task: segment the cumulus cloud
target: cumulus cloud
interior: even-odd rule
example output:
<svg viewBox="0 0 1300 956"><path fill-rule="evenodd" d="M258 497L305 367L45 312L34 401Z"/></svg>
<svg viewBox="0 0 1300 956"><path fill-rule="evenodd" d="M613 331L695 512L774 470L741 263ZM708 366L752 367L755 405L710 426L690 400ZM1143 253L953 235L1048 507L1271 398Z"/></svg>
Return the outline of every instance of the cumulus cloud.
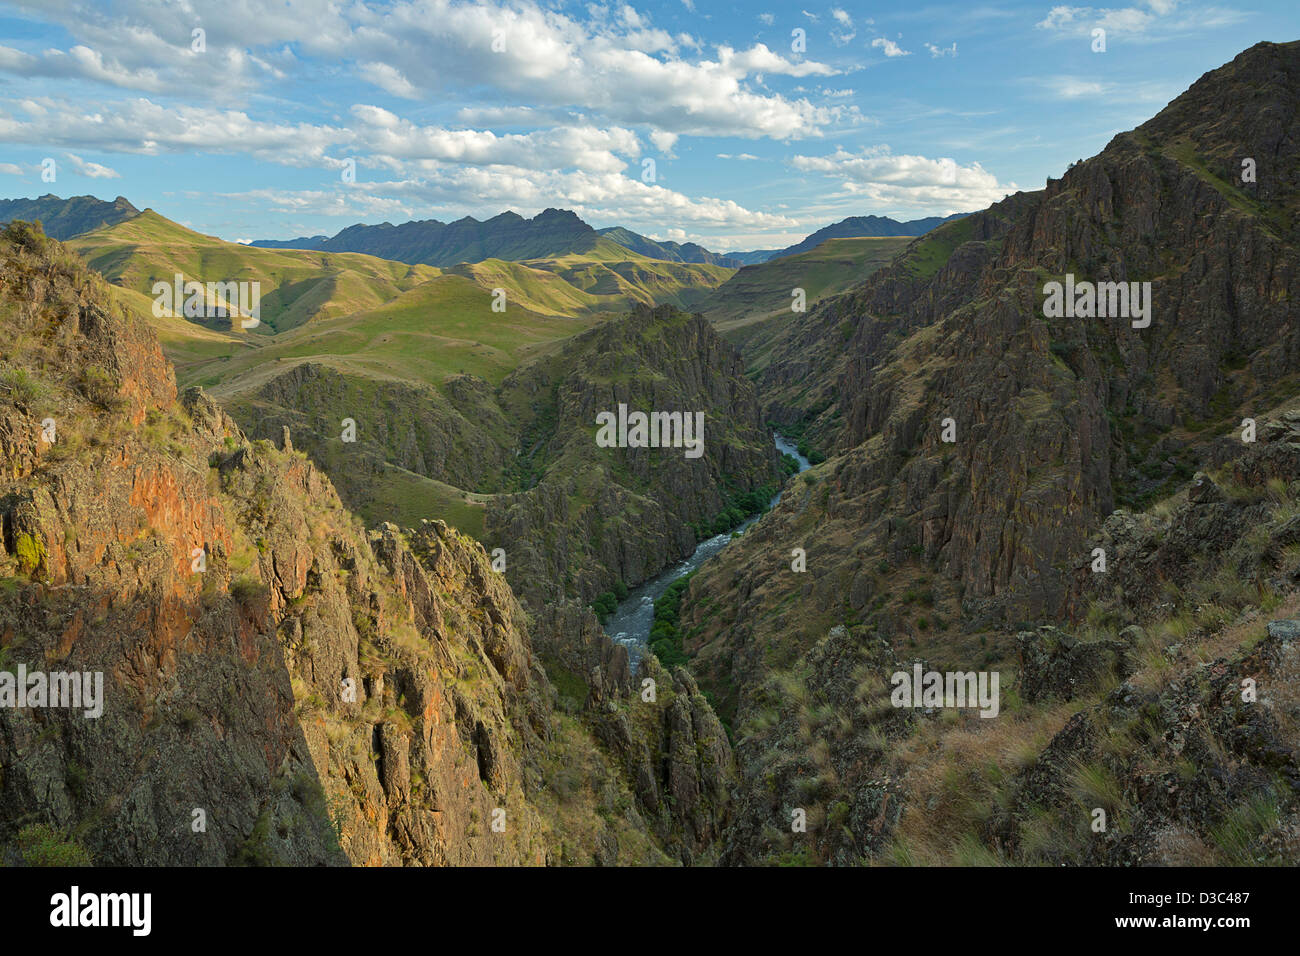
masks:
<svg viewBox="0 0 1300 956"><path fill-rule="evenodd" d="M891 58L900 57L910 55L910 51L903 50L896 42L882 37L877 37L871 41L871 47L882 49L886 57Z"/></svg>
<svg viewBox="0 0 1300 956"><path fill-rule="evenodd" d="M73 170L78 174L89 178L100 179L121 178L119 173L111 168L98 163L86 161L76 155L68 153L66 157Z"/></svg>
<svg viewBox="0 0 1300 956"><path fill-rule="evenodd" d="M362 64L359 71L362 78L374 85L395 96L410 99L418 99L418 91L400 72L389 64L373 62Z"/></svg>
<svg viewBox="0 0 1300 956"><path fill-rule="evenodd" d="M649 148L669 159L688 136L805 142L864 119L846 90L772 88L772 77L829 79L841 72L829 64L785 51L786 39L718 45L658 27L646 11L624 2L560 6L541 0L390 0L381 7L337 0L234 0L225 4L160 3L156 0L5 0L31 21L50 25L40 46L25 34L0 46L0 142L68 152L69 168L93 178L115 178L117 170L79 157L105 154L218 154L305 169L334 170L350 159L388 183L356 184L355 190L275 193L277 203L323 215L400 217L403 211L472 204L479 210L564 204L582 213L651 225L678 218L691 229L786 230L805 225L718 198L690 196L626 173ZM836 7L825 18L837 42L847 42L866 21ZM728 155L746 162L758 158L734 142ZM890 40L886 56L909 55ZM203 29L203 44L191 41L196 25ZM758 18L771 27L777 16L767 12Z"/></svg>
<svg viewBox="0 0 1300 956"><path fill-rule="evenodd" d="M0 118L0 142L39 144L104 151L153 155L171 152L245 153L285 165L300 166L325 163L326 149L353 138L347 130L303 123L271 123L254 120L243 112L196 106L166 106L146 98L110 103L78 103L46 98L18 101L7 119Z"/></svg>
<svg viewBox="0 0 1300 956"><path fill-rule="evenodd" d="M933 159L917 155L894 155L886 145L853 152L839 149L827 156L795 156L790 163L798 170L821 173L839 181L846 192L892 208L922 209L941 214L982 208L1001 199L1018 188L1014 183L1000 184L996 177L977 163L964 166L949 158Z"/></svg>
<svg viewBox="0 0 1300 956"><path fill-rule="evenodd" d="M736 135L790 139L814 136L839 118L834 112L749 85L763 75L833 75L835 69L810 59L792 61L758 44L742 51L720 46L713 55L684 55L683 46L700 45L686 35L676 39L628 4L582 21L529 0L395 0L382 10L327 0L247 0L203 9L206 50L195 52L188 41L196 18L187 5L128 0L92 7L73 0L15 0L36 18L58 23L78 41L70 50L35 53L0 47L0 71L26 76L80 78L127 90L156 94L188 92L195 98L226 103L256 91L267 78L309 79L311 56L331 62L330 70L349 70L363 82L398 98L435 98L466 90L494 90L505 100L533 107L575 109L608 125L646 124L681 135Z"/></svg>
<svg viewBox="0 0 1300 956"><path fill-rule="evenodd" d="M618 172L628 164L620 157L640 155L640 145L634 132L623 128L601 129L589 126L551 128L528 133L499 135L490 130L452 130L435 126L419 126L379 106L357 105L351 110L361 127L351 139L379 156L403 160L480 165L512 165L538 169L578 168L596 172Z"/></svg>
<svg viewBox="0 0 1300 956"><path fill-rule="evenodd" d="M192 106L168 106L143 98L115 104L77 104L51 99L14 103L8 120L0 119L0 142L38 144L148 155L194 152L245 153L285 166L338 168L346 155L360 155L373 165L400 168L402 163L458 163L472 165L513 165L546 169L578 168L594 172L616 172L626 167L626 158L640 156L641 145L635 132L621 127L559 126L518 134L498 134L490 130L458 129L418 125L380 106L358 104L350 111L351 123L337 126L302 123L271 123L254 120L243 112ZM676 139L659 137L660 144Z"/></svg>
<svg viewBox="0 0 1300 956"><path fill-rule="evenodd" d="M789 60L760 43L742 51L719 45L713 57L685 57L676 38L653 27L645 16L624 5L616 16L582 22L524 0L509 6L441 0L398 0L382 17L366 23L349 37L350 49L364 51L368 62L386 63L422 96L444 95L457 87L490 88L535 107L576 109L614 125L647 125L680 135L732 135L791 139L817 135L839 115L808 102L750 88L747 81L760 75L829 76L837 71L815 60Z"/></svg>
<svg viewBox="0 0 1300 956"><path fill-rule="evenodd" d="M261 190L228 194L225 198L255 202L276 213L364 217L413 218L435 208L446 214L488 216L509 208L530 215L552 205L571 209L587 221L617 221L633 227L660 228L666 220L697 229L755 229L790 228L796 223L787 217L749 210L732 201L707 197L693 198L656 184L649 184L617 173L549 172L507 167L450 167L434 169L416 178L379 182L359 182L336 190Z"/></svg>

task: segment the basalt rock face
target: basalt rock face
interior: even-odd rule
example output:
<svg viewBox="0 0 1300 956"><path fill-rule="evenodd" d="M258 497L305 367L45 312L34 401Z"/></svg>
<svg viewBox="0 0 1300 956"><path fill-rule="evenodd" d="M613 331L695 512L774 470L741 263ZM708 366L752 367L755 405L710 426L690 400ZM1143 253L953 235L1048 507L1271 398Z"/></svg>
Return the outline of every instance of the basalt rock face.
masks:
<svg viewBox="0 0 1300 956"><path fill-rule="evenodd" d="M2 546L0 550L0 671L103 673L102 716L56 707L0 707L0 846L35 824L49 825L104 864L537 864L568 861L588 838L626 862L663 860L636 812L601 820L578 792L559 813L548 776L575 752L586 755L590 787L615 802L633 799L581 728L564 726L552 707L554 691L534 659L524 614L481 546L437 521L406 532L386 524L367 534L340 502L330 482L304 455L248 439L227 415L196 388L177 400L172 373L143 321L109 307L105 286L37 232L17 225L0 238L0 316L6 328L0 418Z"/></svg>
<svg viewBox="0 0 1300 956"><path fill-rule="evenodd" d="M494 498L486 505L484 542L507 551L506 572L516 592L538 607L559 598L585 603L617 582L639 583L688 554L735 495L777 485L779 459L763 427L753 387L744 376L740 355L703 320L668 308L639 307L628 316L602 324L574 338L557 352L516 371L495 389L472 375L455 376L438 389L362 381L316 363L297 365L272 378L251 397L232 399L228 410L253 436L280 444L287 426L295 443L329 474L346 503L371 521L382 520L399 492L400 470ZM633 411L704 412L703 454L692 459L685 448L599 448L595 442L597 413L618 410L620 402ZM355 441L344 441L344 419L355 422Z"/></svg>
<svg viewBox="0 0 1300 956"><path fill-rule="evenodd" d="M521 493L497 496L487 509L488 538L508 552L507 576L518 593L537 606L562 598L588 601L620 580L633 586L691 553L706 527L730 504L729 495L776 485L779 459L762 424L753 388L744 376L740 356L701 318L663 308L638 308L626 317L596 327L570 340L558 353L515 372L502 384L502 405L528 421L520 447L541 477L535 486ZM597 415L607 411L617 415L621 403L630 411L704 413L702 455L689 458L685 447L599 447L596 443Z"/></svg>
<svg viewBox="0 0 1300 956"><path fill-rule="evenodd" d="M1292 306L1300 289L1296 131L1292 118L1300 105L1300 44L1265 44L1204 77L1158 116L1035 193L1015 196L920 238L891 266L791 323L756 377L766 415L833 457L788 486L778 507L693 580L680 613L691 668L736 728L743 791L726 858L743 861L808 851L819 862L879 853L887 841L902 765L842 756L856 734L896 733L879 702L883 684L874 642L883 640L904 662L915 644L956 670L1019 665L1015 635L1027 621L1082 625L1099 582L1124 595L1122 623L1166 611L1171 595L1194 584L1218 595L1197 549L1219 554L1278 505L1258 490L1272 480L1282 499L1298 474L1277 439L1242 457L1242 418L1270 419L1272 409L1299 391L1300 333ZM1089 695L1126 676L1134 661L1118 634L1093 647L1092 634L1064 656L1026 644L1033 662L1027 687L1042 687L1035 708L1071 696L1058 670L1080 665L1079 684ZM1133 328L1134 316L1047 318L1043 286L1069 274L1081 282L1151 282L1150 327ZM809 676L826 640L853 647L859 680L854 689L826 697ZM815 852L762 829L788 834L790 809L810 806L848 824L852 839L819 833ZM1261 587L1290 588L1267 555L1289 556L1290 526L1280 523L1273 543L1242 567ZM1206 484L1185 488L1197 470L1225 469L1242 486L1223 503ZM1135 511L1176 492L1191 500L1172 525ZM1137 549L1155 522L1170 538L1153 554ZM787 776L772 775L770 763L785 753L799 766ZM853 804L866 791L876 794L869 818ZM1091 568L1096 547L1106 550L1107 577ZM799 737L809 724L825 727L823 743ZM1242 182L1244 158L1253 158L1257 182ZM1220 607L1245 614L1240 594Z"/></svg>
<svg viewBox="0 0 1300 956"><path fill-rule="evenodd" d="M716 862L720 839L733 817L732 790L736 781L731 747L724 727L689 673L678 667L669 675L653 656L648 656L637 676L636 692L621 698L602 690L594 683L584 711L589 726L632 785L639 811L650 823L665 852L687 865Z"/></svg>
<svg viewBox="0 0 1300 956"><path fill-rule="evenodd" d="M844 456L834 471L834 507L845 519L878 533L890 517L910 513L918 519L882 535L919 549L972 597L1005 599L1023 616L1064 611L1073 550L1118 503L1144 502L1190 477L1208 436L1239 420L1235 411L1268 408L1270 389L1289 386L1300 355L1300 329L1292 318L1298 275L1295 163L1300 147L1292 122L1300 96L1300 46L1261 44L1205 77L1148 124L1116 137L1100 155L1073 167L1039 194L1018 196L919 239L897 263L790 331L789 358L771 362L759 384L777 417L789 421L802 412L809 437ZM1151 327L1134 329L1129 318L1044 318L1044 283L1070 274L1086 282L1151 282ZM805 394L798 409L784 401L780 378L796 381L808 374L836 382ZM846 319L855 326L846 348L828 331ZM1254 158L1259 183L1241 183L1242 158ZM954 425L946 443L943 422Z"/></svg>

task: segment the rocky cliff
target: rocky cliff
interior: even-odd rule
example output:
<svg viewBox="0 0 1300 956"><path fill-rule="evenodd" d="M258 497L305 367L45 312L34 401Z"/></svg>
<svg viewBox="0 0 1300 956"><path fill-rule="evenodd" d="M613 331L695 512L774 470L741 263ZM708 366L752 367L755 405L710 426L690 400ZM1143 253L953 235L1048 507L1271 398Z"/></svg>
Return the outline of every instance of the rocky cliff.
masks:
<svg viewBox="0 0 1300 956"><path fill-rule="evenodd" d="M574 337L557 353L514 372L502 385L502 404L513 419L524 422L519 452L541 478L527 491L497 497L488 505L487 527L490 540L508 550L508 576L518 592L537 602L568 598L587 601L619 581L633 586L688 555L737 495L776 485L779 474L778 456L762 424L753 387L744 376L740 356L701 317L662 307L640 309ZM685 448L603 448L596 445L598 413L617 413L621 404L633 411L703 413L704 431L700 455L690 456Z"/></svg>
<svg viewBox="0 0 1300 956"><path fill-rule="evenodd" d="M1300 337L1292 307L1297 291L1297 144L1292 118L1300 104L1300 44L1264 43L1207 75L1153 119L1033 194L1020 194L915 241L891 266L787 325L756 379L767 415L833 457L795 483L777 509L693 580L681 613L692 670L737 728L737 754L745 792L726 858L850 862L861 858L934 859L966 838L970 859L1024 852L977 829L941 831L963 787L1001 800L1010 792L1001 778L975 786L959 769L963 758L1032 729L978 732L959 718L951 732L889 705L885 675L918 659L941 670L999 670L1028 681L1064 670L1072 681L1097 671L1123 681L1122 627L1165 617L1213 574L1196 556L1231 522L1286 519L1298 474L1284 467L1270 474L1272 501L1256 513L1202 513L1195 528L1168 527L1181 548L1134 564L1123 520L1108 517L1118 507L1153 510L1155 525L1186 496L1192 475L1253 454L1242 419L1266 421L1296 392ZM1256 560L1233 566L1256 591L1208 590L1219 615L1198 633L1200 648L1222 640L1228 674L1259 667L1281 680L1287 652L1279 643L1260 659L1224 636L1286 600L1290 587ZM1046 284L1069 274L1081 282L1151 282L1150 325L1130 316L1056 318L1044 309ZM1209 844L1233 797L1221 792L1195 821L1156 813L1145 827L1190 826ZM791 838L788 817L792 807L819 808L815 839ZM1262 796L1285 831L1294 799L1284 788ZM1084 759L1063 771L1078 788L1105 776ZM1034 645L1035 622L1066 627L1066 639ZM1127 860L1159 856L1148 842L1113 851ZM1147 653L1144 670L1160 669L1168 641ZM1049 724L1046 692L1032 701L1033 719ZM1118 609L1105 610L1091 590L1099 581ZM1063 858L1101 859L1079 842ZM1108 571L1094 574L1095 547L1106 550ZM793 549L803 549L808 570L792 569ZM1079 627L1099 646L1076 650ZM1030 798L1015 813L1043 810ZM998 759L995 775L1015 769Z"/></svg>
<svg viewBox="0 0 1300 956"><path fill-rule="evenodd" d="M368 533L341 504L329 480L302 453L247 439L229 417L195 388L180 397L152 332L134 316L111 308L104 284L35 229L15 223L0 240L0 313L8 333L0 356L0 452L3 456L0 646L5 671L102 673L102 716L51 707L0 707L0 845L30 846L32 832L52 833L104 864L370 864L655 862L666 859L626 780L580 721L553 706L557 695L533 653L526 616L480 546L438 521L405 531L388 524Z"/></svg>

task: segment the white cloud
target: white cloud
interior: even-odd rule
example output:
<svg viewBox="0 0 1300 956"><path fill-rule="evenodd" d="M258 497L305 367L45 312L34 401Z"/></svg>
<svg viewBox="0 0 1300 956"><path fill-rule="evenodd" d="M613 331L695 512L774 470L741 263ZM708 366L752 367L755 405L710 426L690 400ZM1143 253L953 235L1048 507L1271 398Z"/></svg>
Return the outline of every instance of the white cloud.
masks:
<svg viewBox="0 0 1300 956"><path fill-rule="evenodd" d="M910 51L903 50L896 42L882 37L877 37L871 41L871 47L883 49L885 56L889 58L900 57L910 55Z"/></svg>
<svg viewBox="0 0 1300 956"><path fill-rule="evenodd" d="M846 11L841 8L832 8L831 13L832 17L845 28L852 28L853 24L852 18Z"/></svg>
<svg viewBox="0 0 1300 956"><path fill-rule="evenodd" d="M628 4L609 9L594 4L583 22L531 0L396 0L382 10L333 0L245 0L203 8L207 52L193 52L188 41L196 17L188 3L159 6L151 0L124 0L99 7L72 0L12 0L38 18L59 24L78 41L70 50L36 54L0 47L0 70L20 75L87 79L113 87L160 95L183 93L227 106L248 100L266 81L288 77L307 83L320 60L331 77L342 69L392 96L442 100L473 90L476 100L492 102L482 91L495 91L500 101L543 109L572 109L601 125L646 125L682 135L730 135L787 140L821 135L823 128L843 118L839 114L750 85L764 74L833 76L835 69L812 60L789 61L760 43L742 51L720 46L714 55L682 53L682 47L700 44L688 36L676 39Z"/></svg>
<svg viewBox="0 0 1300 956"><path fill-rule="evenodd" d="M280 124L255 121L242 112L195 106L167 107L145 98L107 103L44 99L13 102L7 116L0 115L0 142L55 146L150 155L171 152L245 153L287 166L328 165L326 149L349 141L353 134L344 129L306 124Z"/></svg>
<svg viewBox="0 0 1300 956"><path fill-rule="evenodd" d="M1182 4L1182 0L1146 0L1140 5L1111 8L1063 5L1052 6L1044 19L1036 23L1036 28L1064 36L1082 37L1090 35L1092 30L1099 27L1111 35L1140 40L1175 31L1212 29L1238 22L1246 16L1245 11L1210 7L1190 8ZM1181 5L1183 9L1182 15L1175 15Z"/></svg>
<svg viewBox="0 0 1300 956"><path fill-rule="evenodd" d="M515 103L543 108L571 108L611 125L645 125L681 135L730 135L790 139L814 136L841 117L807 102L753 89L745 81L762 74L832 76L836 70L814 60L790 61L760 43L742 51L719 45L715 58L683 58L677 41L630 7L622 6L616 18L577 21L524 0L508 7L491 2L473 4L439 0L398 0L382 18L376 17L350 35L348 53L363 51L367 62L387 63L423 97L440 97L462 87L492 88ZM505 46L496 53L492 48L494 30Z"/></svg>
<svg viewBox="0 0 1300 956"><path fill-rule="evenodd" d="M13 175L23 175L23 171L21 167L15 164L9 163L0 163L0 174Z"/></svg>
<svg viewBox="0 0 1300 956"><path fill-rule="evenodd" d="M66 157L69 163L77 174L90 178L97 179L121 178L119 173L111 168L98 163L85 161L80 157L67 152Z"/></svg>
<svg viewBox="0 0 1300 956"><path fill-rule="evenodd" d="M660 130L653 130L650 134L650 139L655 148L664 154L671 155L674 147L678 139L678 134Z"/></svg>
<svg viewBox="0 0 1300 956"><path fill-rule="evenodd" d="M8 118L0 116L0 142L46 145L148 155L191 152L246 153L284 166L338 168L347 154L364 163L400 170L403 163L457 163L469 165L512 165L545 169L580 169L592 172L618 172L643 151L637 135L627 128L570 125L545 128L517 134L498 134L492 131L417 125L380 106L359 104L351 108L351 124L342 126L260 122L241 112L193 106L171 107L144 98L112 104L73 104L61 99L13 103ZM652 132L652 138L661 149L677 140L675 134Z"/></svg>
<svg viewBox="0 0 1300 956"><path fill-rule="evenodd" d="M917 155L894 155L886 145L851 153L841 148L827 156L795 156L791 162L795 168L807 172L819 172L839 181L846 192L865 197L877 204L944 214L984 208L1019 188L1013 183L1001 183L978 163L963 166L949 158L933 159Z"/></svg>
<svg viewBox="0 0 1300 956"><path fill-rule="evenodd" d="M529 216L551 205L571 209L587 221L618 222L641 231L663 228L665 220L692 228L757 229L789 228L797 224L788 217L749 210L732 201L705 197L692 198L666 188L614 173L546 172L508 167L449 167L432 170L419 178L381 182L362 181L334 191L295 191L266 189L230 194L222 198L249 201L270 212L350 217L410 218L433 207L446 214L488 216L509 208Z"/></svg>
<svg viewBox="0 0 1300 956"><path fill-rule="evenodd" d="M362 64L359 70L361 76L369 82L395 96L410 99L417 99L419 94L413 85L396 69L389 64L373 62Z"/></svg>
<svg viewBox="0 0 1300 956"><path fill-rule="evenodd" d="M1047 90L1058 99L1072 99L1105 98L1108 103L1166 104L1178 93L1177 87L1161 82L1138 82L1120 83L1066 75L1043 78L1027 78L1026 82Z"/></svg>
<svg viewBox="0 0 1300 956"><path fill-rule="evenodd" d="M775 17L773 13L761 13L758 18L761 22L769 26L774 23Z"/></svg>
<svg viewBox="0 0 1300 956"><path fill-rule="evenodd" d="M957 45L955 40L950 47L940 47L928 42L924 44L927 49L933 58L938 58L948 56L957 57Z"/></svg>
<svg viewBox="0 0 1300 956"><path fill-rule="evenodd" d="M624 128L565 127L537 130L524 134L499 135L489 130L451 130L434 126L419 126L381 107L369 105L356 105L351 111L362 127L349 139L378 156L408 161L428 161L477 165L509 165L540 169L560 169L575 168L596 172L618 172L627 166L624 157L637 157L641 151L636 135Z"/></svg>
<svg viewBox="0 0 1300 956"><path fill-rule="evenodd" d="M1052 78L1048 84L1060 98L1068 99L1101 96L1114 87L1112 83L1093 80L1085 80L1075 77L1063 77Z"/></svg>

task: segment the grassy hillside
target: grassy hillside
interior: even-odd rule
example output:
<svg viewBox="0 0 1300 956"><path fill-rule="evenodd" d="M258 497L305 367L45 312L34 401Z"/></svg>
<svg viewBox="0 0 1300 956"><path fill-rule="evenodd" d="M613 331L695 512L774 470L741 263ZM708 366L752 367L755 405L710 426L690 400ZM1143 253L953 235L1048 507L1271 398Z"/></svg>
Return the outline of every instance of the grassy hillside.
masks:
<svg viewBox="0 0 1300 956"><path fill-rule="evenodd" d="M314 361L369 378L436 384L457 373L474 374L496 384L510 371L549 345L587 327L591 320L539 314L513 302L507 291L506 312L492 312L492 293L460 275L443 275L407 291L377 307L330 318L322 318L274 337L259 348L250 349L233 342L224 356L183 370L184 384L201 384L221 400L247 390L300 361Z"/></svg>
<svg viewBox="0 0 1300 956"><path fill-rule="evenodd" d="M261 283L261 325L252 331L262 334L286 331L317 317L338 316L378 306L419 283L439 275L432 267L406 265L359 254L257 249L194 232L148 209L127 221L98 229L72 240L68 245L111 282L151 298L155 281L171 281L176 272L196 281L257 281ZM209 325L230 327L230 320L213 320Z"/></svg>
<svg viewBox="0 0 1300 956"><path fill-rule="evenodd" d="M573 316L600 312L619 313L635 303L673 305L691 309L732 276L735 270L715 265L675 262L648 258L601 237L585 245L582 251L547 258L518 261L492 259L449 267L444 271L471 279L484 288L506 288L510 299L539 314Z"/></svg>
<svg viewBox="0 0 1300 956"><path fill-rule="evenodd" d="M255 436L279 441L284 427L335 477L347 499L370 521L440 517L474 536L484 535L484 509L492 494L532 479L516 473L515 436L495 407L492 393L513 370L556 352L570 337L634 305L660 303L688 308L733 275L726 267L650 259L593 233L580 237L580 250L526 262L492 258L445 268L399 263L358 253L249 247L198 234L151 211L76 239L73 248L112 282L111 295L150 320L182 386L201 385ZM262 324L250 331L232 327L237 319L203 321L170 314L153 316L152 284L178 274L199 281L260 281L262 288ZM339 421L354 419L360 431L356 446L340 443ZM530 398L522 398L515 425L531 418Z"/></svg>
<svg viewBox="0 0 1300 956"><path fill-rule="evenodd" d="M456 373L475 374L494 384L544 346L586 328L599 314L620 312L635 303L665 303L689 307L732 275L730 270L715 266L651 260L591 232L578 252L523 263L494 259L442 269L387 260L357 253L255 248L199 234L148 210L126 221L89 232L69 245L112 283L115 297L147 316L152 316L153 285L178 274L199 281L257 281L261 283L261 324L245 333L231 319L195 320L169 315L151 319L184 384L198 383L228 394L240 392L283 370L278 363L312 360L369 377L435 384ZM496 289L505 289L505 313L491 310Z"/></svg>
<svg viewBox="0 0 1300 956"><path fill-rule="evenodd" d="M742 341L754 332L740 333L741 329L791 314L792 289L804 288L809 308L817 300L843 292L888 262L912 240L905 237L870 237L829 240L813 250L743 268L701 302L698 308L732 341Z"/></svg>

